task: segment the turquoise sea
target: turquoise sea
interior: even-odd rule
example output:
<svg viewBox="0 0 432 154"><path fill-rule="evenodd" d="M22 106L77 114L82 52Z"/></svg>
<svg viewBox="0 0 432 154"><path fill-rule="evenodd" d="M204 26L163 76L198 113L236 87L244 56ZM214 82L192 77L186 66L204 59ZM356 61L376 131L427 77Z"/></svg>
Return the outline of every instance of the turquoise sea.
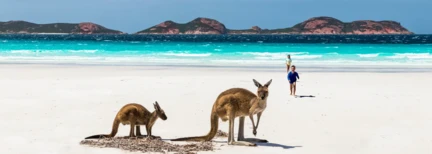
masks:
<svg viewBox="0 0 432 154"><path fill-rule="evenodd" d="M417 65L432 66L432 44L374 43L280 43L246 42L205 42L153 41L119 40L103 40L93 41L89 40L29 39L10 39L0 38L0 63L46 63L99 64L132 65L186 65L209 66L264 66L268 67L279 66L284 66L285 59L287 54L291 54L294 65L311 66L322 66L326 65L343 66L353 65L357 66L372 65L392 66L413 65Z"/></svg>

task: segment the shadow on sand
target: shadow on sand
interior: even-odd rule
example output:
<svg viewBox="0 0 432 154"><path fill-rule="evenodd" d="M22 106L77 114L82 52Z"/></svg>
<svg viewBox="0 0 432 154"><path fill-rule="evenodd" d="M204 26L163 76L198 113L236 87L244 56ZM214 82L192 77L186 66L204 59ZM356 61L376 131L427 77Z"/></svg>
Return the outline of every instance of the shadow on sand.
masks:
<svg viewBox="0 0 432 154"><path fill-rule="evenodd" d="M313 98L316 96L310 95L296 95L295 98L303 98L306 97Z"/></svg>
<svg viewBox="0 0 432 154"><path fill-rule="evenodd" d="M252 143L256 143L258 148L260 146L269 147L273 147L278 148L289 149L294 148L301 147L303 146L291 146L285 145L274 143L266 142L268 143L258 142L254 142ZM213 140L213 142L218 143L222 143L226 144L228 142L226 141L217 141Z"/></svg>
<svg viewBox="0 0 432 154"><path fill-rule="evenodd" d="M275 143L256 143L258 147L259 146L274 147L279 147L285 149L289 149L299 147L303 147L301 146L291 146L283 145Z"/></svg>

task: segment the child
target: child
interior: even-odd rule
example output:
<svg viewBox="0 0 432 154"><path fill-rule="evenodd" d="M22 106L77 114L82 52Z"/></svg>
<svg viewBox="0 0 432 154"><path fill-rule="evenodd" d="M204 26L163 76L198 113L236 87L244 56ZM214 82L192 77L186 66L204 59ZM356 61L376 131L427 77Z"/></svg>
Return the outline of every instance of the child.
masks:
<svg viewBox="0 0 432 154"><path fill-rule="evenodd" d="M297 72L295 72L295 68L297 68L293 65L292 64L291 71L292 72L289 72L287 77L290 84L290 91L291 93L289 94L295 96L296 88L296 82L298 78L299 80L299 76Z"/></svg>
<svg viewBox="0 0 432 154"><path fill-rule="evenodd" d="M289 69L292 62L290 55L288 53L286 60L287 72L289 72Z"/></svg>

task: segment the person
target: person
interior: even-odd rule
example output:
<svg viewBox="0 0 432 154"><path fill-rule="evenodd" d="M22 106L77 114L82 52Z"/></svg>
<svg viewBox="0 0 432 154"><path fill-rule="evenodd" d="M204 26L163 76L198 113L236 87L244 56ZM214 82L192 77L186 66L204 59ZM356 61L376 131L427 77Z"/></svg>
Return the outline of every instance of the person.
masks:
<svg viewBox="0 0 432 154"><path fill-rule="evenodd" d="M291 65L291 63L292 61L290 55L288 54L286 59L287 71L288 73Z"/></svg>
<svg viewBox="0 0 432 154"><path fill-rule="evenodd" d="M296 96L295 95L296 89L296 82L298 78L299 80L299 76L297 72L295 70L296 68L293 64L291 67L291 71L289 72L287 77L290 84L290 95Z"/></svg>

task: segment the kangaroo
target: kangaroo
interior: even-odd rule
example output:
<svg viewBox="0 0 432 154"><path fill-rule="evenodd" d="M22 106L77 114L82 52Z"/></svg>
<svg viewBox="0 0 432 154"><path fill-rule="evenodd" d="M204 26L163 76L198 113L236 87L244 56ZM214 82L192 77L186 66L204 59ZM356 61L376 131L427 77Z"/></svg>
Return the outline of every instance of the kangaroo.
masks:
<svg viewBox="0 0 432 154"><path fill-rule="evenodd" d="M158 136L152 136L152 127L158 118L162 118L160 119L165 120L168 118L165 114L164 110L162 110L157 101L152 105L154 105L155 111L151 113L144 107L142 105L134 103L127 104L120 109L115 118L113 124L111 133L106 135L95 135L84 138L86 139L90 139L106 137L114 137L117 133L120 123L124 125L131 125L130 130L129 137L138 137L142 137L140 130L140 125L145 125L146 127L147 135L143 137L152 138L161 138ZM136 136L134 134L134 129L136 126Z"/></svg>
<svg viewBox="0 0 432 154"><path fill-rule="evenodd" d="M244 139L244 126L245 116L249 116L253 122L254 128L253 134L256 135L256 130L258 126L260 118L262 114L266 107L266 104L269 93L268 88L272 81L272 80L269 81L263 86L253 78L254 85L258 87L257 94L255 94L250 91L246 89L240 88L234 88L228 89L220 93L213 105L210 118L211 124L211 128L209 133L205 136L189 137L174 139L170 141L209 141L213 139L217 133L218 127L219 117L224 122L229 121L228 145L255 146L257 144L246 141L248 140L258 142L267 142L267 140L255 139ZM234 139L234 121L236 117L239 117L239 122L238 139L237 143ZM257 125L255 126L253 118L253 114L257 114Z"/></svg>

